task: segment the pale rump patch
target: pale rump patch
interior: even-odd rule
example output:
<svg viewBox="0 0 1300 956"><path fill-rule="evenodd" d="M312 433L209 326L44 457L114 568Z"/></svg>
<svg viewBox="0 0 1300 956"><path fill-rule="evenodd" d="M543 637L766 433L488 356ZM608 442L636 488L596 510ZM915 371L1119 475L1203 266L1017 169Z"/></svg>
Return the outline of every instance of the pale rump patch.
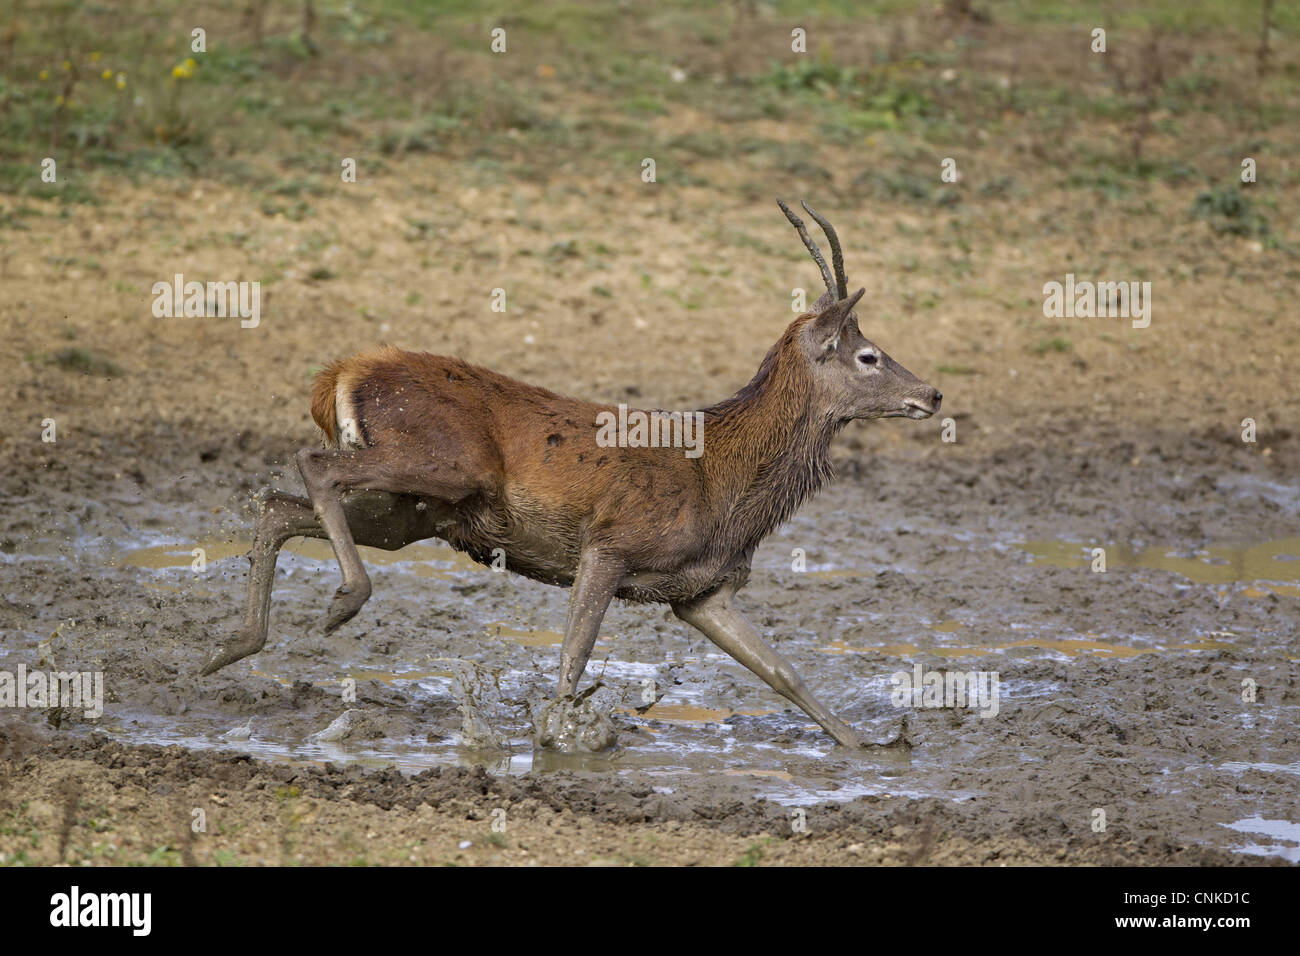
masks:
<svg viewBox="0 0 1300 956"><path fill-rule="evenodd" d="M359 423L353 410L352 403L349 397L351 390L348 383L340 380L336 385L335 393L336 413L338 433L338 445L340 449L365 447Z"/></svg>

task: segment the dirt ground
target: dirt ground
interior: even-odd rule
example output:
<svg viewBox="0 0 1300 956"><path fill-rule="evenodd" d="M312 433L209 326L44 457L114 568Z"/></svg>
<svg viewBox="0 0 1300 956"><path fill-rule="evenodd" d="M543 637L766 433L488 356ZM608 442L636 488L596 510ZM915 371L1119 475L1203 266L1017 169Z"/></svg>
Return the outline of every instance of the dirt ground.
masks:
<svg viewBox="0 0 1300 956"><path fill-rule="evenodd" d="M958 210L862 196L851 185L874 154L871 140L816 154L826 177L793 173L768 181L727 154L695 156L678 182L665 155L657 185L577 159L538 178L486 175L462 156L409 152L349 186L313 192L305 219L268 211L264 190L205 176L137 182L97 171L93 208L1 194L0 393L11 423L0 438L0 669L102 670L107 704L98 720L61 708L0 711L0 860L7 863L599 865L1146 865L1300 863L1296 793L1300 762L1300 452L1295 247L1215 232L1185 214L1193 187L1154 180L1126 205L1063 189L1032 155L1042 136L1030 121L992 143L967 130L969 196ZM268 485L301 493L292 453L318 440L308 414L310 376L329 360L383 342L462 357L571 395L648 407L700 408L741 388L792 316L789 291L818 277L772 199L806 197L838 225L865 335L945 394L943 421L854 423L835 442L838 481L760 548L741 607L829 706L878 742L902 735L900 746L847 754L776 695L657 607L615 605L587 672L619 731L614 752L577 758L531 751L529 707L553 692L567 593L482 569L433 542L372 560L376 594L356 620L330 636L320 630L338 572L318 542L292 548L280 562L267 649L206 679L195 676L211 645L240 619L253 492ZM197 279L265 280L260 327L242 330L237 319L154 318L150 286L178 272ZM1066 275L1153 281L1153 321L1043 318L1042 285ZM894 706L890 678L915 666L998 672L1000 712ZM1278 230L1294 220L1297 166L1280 125L1269 129ZM678 106L643 121L663 140L709 127L712 117ZM1028 163L1019 197L977 200L976 184ZM813 131L756 117L731 128L800 143ZM334 742L313 737L350 709L361 727ZM505 751L462 745L473 722L485 723ZM1186 134L1206 156L1217 118ZM638 713L647 677L664 698ZM1106 572L1092 571L1090 548L1106 548ZM506 289L508 312L491 311L495 288ZM1257 422L1258 441L1242 442L1244 418ZM191 571L191 549L202 547L207 568Z"/></svg>

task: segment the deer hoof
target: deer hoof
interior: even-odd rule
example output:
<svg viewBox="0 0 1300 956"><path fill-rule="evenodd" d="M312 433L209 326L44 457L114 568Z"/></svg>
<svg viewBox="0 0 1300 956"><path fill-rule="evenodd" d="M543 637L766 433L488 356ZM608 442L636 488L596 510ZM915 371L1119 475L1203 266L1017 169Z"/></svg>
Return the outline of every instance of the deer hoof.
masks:
<svg viewBox="0 0 1300 956"><path fill-rule="evenodd" d="M325 632L330 633L354 617L369 598L371 590L368 580L359 586L343 586L336 591L325 627Z"/></svg>
<svg viewBox="0 0 1300 956"><path fill-rule="evenodd" d="M199 673L200 677L208 676L227 665L259 651L265 641L245 638L238 638L230 642L218 645L212 652L207 661Z"/></svg>

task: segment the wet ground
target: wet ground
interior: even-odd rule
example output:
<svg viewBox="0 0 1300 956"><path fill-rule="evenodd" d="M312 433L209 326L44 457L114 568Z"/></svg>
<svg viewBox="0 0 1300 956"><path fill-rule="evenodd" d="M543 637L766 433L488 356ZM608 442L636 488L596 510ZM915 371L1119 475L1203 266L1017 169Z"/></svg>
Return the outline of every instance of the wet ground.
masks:
<svg viewBox="0 0 1300 956"><path fill-rule="evenodd" d="M977 459L933 450L841 464L842 478L761 547L740 606L829 706L874 741L903 736L907 746L851 753L662 608L617 604L607 618L584 684L601 683L590 704L613 719L618 745L602 754L560 754L533 746L533 712L553 692L567 593L479 566L433 541L390 554L365 550L376 592L360 616L331 636L320 629L338 574L326 542L293 542L280 559L267 649L208 678L194 677L211 643L239 620L251 517L236 512L247 490L159 474L124 479L94 504L44 488L11 501L4 548L1 669L102 670L107 694L103 716L93 721L69 709L7 712L5 730L14 781L38 772L35 749L115 769L135 762L181 780L220 779L235 766L335 799L345 779L348 799L415 807L432 792L493 806L531 801L584 811L597 822L657 826L688 823L737 834L836 833L852 841L903 830L916 836L900 861L930 860L946 840L980 848L953 862L992 861L1014 844L1038 862L1300 862L1300 658L1295 643L1300 597L1300 489L1255 449L1211 435L1077 448L1020 446ZM897 676L980 674L997 696L956 706L898 706ZM212 469L244 478L238 461ZM407 775L358 775L385 766Z"/></svg>

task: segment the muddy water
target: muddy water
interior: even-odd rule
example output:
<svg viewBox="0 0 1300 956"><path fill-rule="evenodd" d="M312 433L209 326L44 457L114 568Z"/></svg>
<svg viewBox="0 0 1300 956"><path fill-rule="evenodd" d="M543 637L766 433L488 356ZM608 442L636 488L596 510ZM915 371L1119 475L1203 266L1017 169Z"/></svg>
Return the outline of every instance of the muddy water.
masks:
<svg viewBox="0 0 1300 956"><path fill-rule="evenodd" d="M535 724L522 718L507 702L528 699L531 706L548 699L545 688L557 667L562 634L555 629L522 627L519 622L495 620L492 606L476 603L471 625L486 642L508 642L529 651L526 668L483 664L492 677L490 699L471 703L477 718L487 723L503 746L490 748L458 731L436 738L424 733L322 742L312 735L267 735L251 720L252 734L227 738L220 721L159 721L146 714L121 712L128 719L113 735L124 741L243 751L262 758L299 763L352 763L372 767L393 765L409 773L444 764L484 765L497 774L524 774L536 768L620 772L636 770L670 783L680 775L715 772L754 779L756 793L787 803L807 803L837 792L837 800L882 790L876 787L835 785L832 791L817 776L798 777L781 767L790 750L754 741L745 746L734 734L730 718L775 716L781 709L720 707L704 682L694 681L674 692L658 687L659 661L625 658L619 633L601 633L588 673L604 686L594 694L603 711L621 717L620 745L607 752L566 754L535 748ZM195 548L201 548L211 570L235 576L244 563L248 540L202 539L124 549L112 564L154 572L142 583L154 590L176 593L208 591L192 571ZM395 554L362 547L363 556L385 593L419 601L423 582L435 578L474 588L490 572L449 548L435 544L416 544ZM363 644L331 665L342 676L313 679L312 685L337 694L349 680L360 688L377 683L417 702L450 701L466 707L465 693L453 670L395 664L393 669L373 669ZM285 548L279 567L284 577L328 581L337 572L328 542L298 539ZM723 667L731 660L708 645L697 645L698 653L670 651L666 659L670 668ZM290 670L266 669L257 656L245 667L250 676L289 688L298 678ZM815 741L793 752L816 759L833 750L828 741ZM859 570L810 572L810 578L863 575ZM795 719L809 734L817 732L815 723L800 716ZM506 579L503 585L531 589L530 583ZM891 757L880 764L884 769L899 762ZM562 624L563 611L552 618Z"/></svg>
<svg viewBox="0 0 1300 956"><path fill-rule="evenodd" d="M827 704L874 741L905 733L911 751L846 752L758 680L660 608L616 604L606 620L584 682L601 684L591 701L617 728L618 746L599 754L556 753L533 746L533 713L553 693L567 592L491 571L432 541L392 553L363 550L376 592L358 618L331 636L320 629L338 574L325 541L293 542L280 559L267 649L204 680L193 676L212 641L236 626L242 601L248 519L214 519L202 508L164 508L147 503L81 520L54 543L0 555L10 595L21 594L27 612L6 616L0 666L100 667L110 691L103 719L64 718L65 733L103 732L122 742L171 744L307 765L395 766L408 773L440 765L482 766L507 777L568 771L633 781L653 791L742 800L762 798L805 811L811 826L834 824L837 805L869 814L873 799L932 799L951 805L974 836L1008 826L1048 843L1069 832L1091 837L1095 809L1106 809L1116 840L1166 839L1295 861L1300 694L1295 641L1300 573L1300 494L1230 475L1207 487L1195 528L1164 510L1100 491L1070 509L980 505L939 496L917 503L906 467L869 486L849 480L831 488L761 548L740 606ZM921 695L897 701L898 679L956 672L996 675L997 707L934 706ZM1093 547L1106 548L1106 572L1092 571Z"/></svg>
<svg viewBox="0 0 1300 956"><path fill-rule="evenodd" d="M1246 545L1212 545L1182 553L1164 546L1136 548L1120 544L1101 546L1106 564L1124 568L1150 568L1172 572L1197 583L1212 584L1257 583L1255 587L1244 589L1249 597L1259 597L1266 591L1291 597L1300 596L1300 538L1288 537ZM1061 567L1084 567L1093 564L1095 546L1063 541L1037 541L1020 545L1038 560Z"/></svg>

